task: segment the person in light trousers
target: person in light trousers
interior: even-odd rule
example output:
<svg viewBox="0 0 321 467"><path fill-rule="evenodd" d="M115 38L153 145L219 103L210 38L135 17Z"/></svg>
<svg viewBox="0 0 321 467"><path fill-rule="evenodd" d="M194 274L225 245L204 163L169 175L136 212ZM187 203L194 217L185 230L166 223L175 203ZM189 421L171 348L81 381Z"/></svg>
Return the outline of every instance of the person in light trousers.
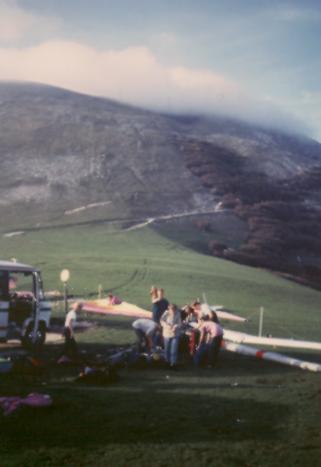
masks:
<svg viewBox="0 0 321 467"><path fill-rule="evenodd" d="M180 311L175 304L170 304L165 312L160 319L160 323L162 327L163 333L165 355L165 359L170 366L170 368L175 369L177 366L178 350L180 334L181 322L181 315Z"/></svg>

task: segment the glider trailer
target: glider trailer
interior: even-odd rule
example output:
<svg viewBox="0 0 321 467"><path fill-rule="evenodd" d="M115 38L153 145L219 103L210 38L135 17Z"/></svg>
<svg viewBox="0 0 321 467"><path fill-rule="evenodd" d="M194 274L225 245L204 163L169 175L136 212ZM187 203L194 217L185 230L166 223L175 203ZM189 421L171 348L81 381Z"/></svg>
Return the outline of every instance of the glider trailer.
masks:
<svg viewBox="0 0 321 467"><path fill-rule="evenodd" d="M6 342L10 339L20 339L23 345L28 347L41 345L45 342L46 332L49 326L51 310L50 304L45 301L40 269L34 267L16 262L4 261L0 261L0 342Z"/></svg>

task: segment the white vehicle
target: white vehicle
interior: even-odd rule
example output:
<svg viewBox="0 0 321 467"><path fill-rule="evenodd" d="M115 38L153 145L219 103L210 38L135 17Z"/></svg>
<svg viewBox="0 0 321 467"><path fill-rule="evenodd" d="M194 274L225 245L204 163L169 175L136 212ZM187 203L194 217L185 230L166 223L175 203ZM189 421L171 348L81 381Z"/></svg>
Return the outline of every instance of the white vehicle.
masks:
<svg viewBox="0 0 321 467"><path fill-rule="evenodd" d="M46 332L49 326L51 310L50 304L45 300L43 290L40 269L31 266L15 262L5 261L0 261L0 341L5 342L10 339L19 338L25 346L40 345L45 342Z"/></svg>

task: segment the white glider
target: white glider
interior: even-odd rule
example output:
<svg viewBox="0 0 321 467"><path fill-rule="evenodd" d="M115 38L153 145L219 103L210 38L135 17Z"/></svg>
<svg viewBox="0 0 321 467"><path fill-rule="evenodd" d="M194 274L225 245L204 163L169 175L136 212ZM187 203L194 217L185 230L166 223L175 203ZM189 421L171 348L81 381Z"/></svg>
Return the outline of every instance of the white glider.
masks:
<svg viewBox="0 0 321 467"><path fill-rule="evenodd" d="M315 372L321 372L321 364L305 361L274 352L270 352L251 347L246 345L234 343L234 342L223 341L222 348L229 351L238 353L243 355L255 357L261 359L268 360L291 366L294 366L304 370L307 370Z"/></svg>
<svg viewBox="0 0 321 467"><path fill-rule="evenodd" d="M224 339L237 343L242 344L257 344L265 346L281 347L299 349L317 350L321 350L321 343L319 342L298 340L292 339L288 339L268 337L264 337L228 330L226 329L224 332Z"/></svg>

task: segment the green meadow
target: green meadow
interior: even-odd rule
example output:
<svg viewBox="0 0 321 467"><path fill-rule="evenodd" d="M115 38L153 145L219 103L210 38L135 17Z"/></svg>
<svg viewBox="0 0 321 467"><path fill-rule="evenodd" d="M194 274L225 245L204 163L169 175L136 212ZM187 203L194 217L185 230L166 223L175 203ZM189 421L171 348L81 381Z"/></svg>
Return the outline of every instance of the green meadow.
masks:
<svg viewBox="0 0 321 467"><path fill-rule="evenodd" d="M285 366L244 357L222 351L218 365L214 370L196 370L188 363L174 373L162 368L123 369L119 371L119 381L107 386L77 384L73 381L80 368L59 368L52 363L61 350L61 344L46 346L44 358L48 363L43 374L33 378L0 375L0 395L26 394L37 391L50 394L54 402L52 407L38 410L24 408L8 417L1 417L0 466L164 466L315 466L320 465L321 443L321 404L320 375ZM95 298L100 284L106 294L110 290L128 301L150 309L149 289L152 284L164 287L168 299L180 306L205 294L209 303L222 305L250 320L244 324L224 325L243 331L258 332L259 307L264 307L264 332L279 337L321 340L321 293L283 279L266 271L242 266L199 253L189 246L190 232L170 236L163 229L145 228L128 232L102 224L98 225L28 232L23 235L0 239L1 259L14 257L23 262L39 266L42 270L46 290L63 290L58 275L63 268L70 269L69 293L75 296ZM118 317L101 319L91 316L95 326L77 336L80 350L92 354L104 354L108 349L134 343L130 319ZM320 362L320 355L295 351L294 356ZM62 317L61 306L54 309L55 318Z"/></svg>
<svg viewBox="0 0 321 467"><path fill-rule="evenodd" d="M106 293L110 291L119 295L125 300L150 309L149 290L152 284L164 287L169 300L179 305L185 304L205 294L209 303L223 305L227 308L249 319L249 323L243 326L244 330L258 331L259 307L264 306L264 332L279 336L321 340L320 320L321 316L320 300L321 293L280 278L267 271L243 266L199 253L183 244L192 232L181 232L181 242L173 235L173 240L162 234L164 229L157 230L148 228L124 232L103 224L97 225L27 232L23 235L8 238L0 236L0 255L2 259L16 258L21 262L38 266L42 271L46 291L57 290L62 292L62 285L59 278L60 271L65 268L70 269L69 293L75 296L97 297L99 284Z"/></svg>

